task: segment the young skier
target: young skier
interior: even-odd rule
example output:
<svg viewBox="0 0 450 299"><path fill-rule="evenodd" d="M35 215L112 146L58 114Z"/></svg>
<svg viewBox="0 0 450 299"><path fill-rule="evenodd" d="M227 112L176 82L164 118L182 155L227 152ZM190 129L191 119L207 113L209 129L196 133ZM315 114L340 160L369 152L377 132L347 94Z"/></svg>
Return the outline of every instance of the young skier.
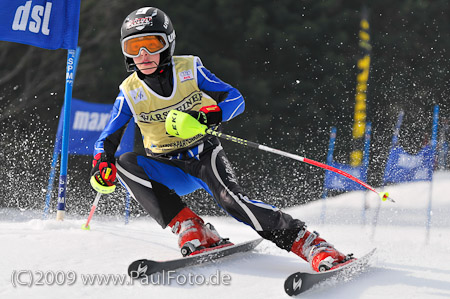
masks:
<svg viewBox="0 0 450 299"><path fill-rule="evenodd" d="M197 56L173 56L175 47L175 33L171 20L163 11L152 7L144 7L130 13L122 24L120 40L127 70L133 73L122 82L109 122L96 143L90 182L97 191L106 192L115 185L116 174L130 193L163 228L170 227L179 237L178 243L183 255L188 255L197 250L217 246L227 246L228 240L220 237L215 228L187 207L180 197L202 188L211 194L222 209L238 220L252 227L260 236L275 243L278 247L294 253L310 263L314 271L329 269L350 259L324 240L315 232L309 232L304 222L294 218L275 207L249 198L238 183L233 170L218 139L208 135L201 135L186 139L170 136L165 129L165 119L169 111L173 109L186 112L193 116L201 123L217 129L221 122L229 121L244 111L244 99L238 90L219 79L204 66ZM142 133L146 156L131 152L121 155L116 162L114 156L124 131L132 117Z"/></svg>

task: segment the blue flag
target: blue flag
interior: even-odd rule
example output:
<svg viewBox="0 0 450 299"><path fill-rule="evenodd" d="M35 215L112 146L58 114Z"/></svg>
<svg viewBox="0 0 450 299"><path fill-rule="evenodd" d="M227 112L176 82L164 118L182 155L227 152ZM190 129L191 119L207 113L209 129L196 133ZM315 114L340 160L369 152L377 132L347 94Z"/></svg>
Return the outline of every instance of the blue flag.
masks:
<svg viewBox="0 0 450 299"><path fill-rule="evenodd" d="M369 163L370 139L372 127L371 122L367 122L365 130L365 137L363 161L362 165L356 167L346 164L344 164L333 161L334 146L336 135L336 128L333 126L330 136L330 141L327 159L327 164L350 174L364 182L367 182L367 174ZM365 187L337 173L330 171L325 171L324 188L324 197L326 197L326 190L353 191L358 190L365 190Z"/></svg>
<svg viewBox="0 0 450 299"><path fill-rule="evenodd" d="M113 108L113 104L102 104L87 102L74 98L72 101L72 105L70 121L69 145L68 154L85 155L92 155L94 151L94 145L109 120L111 112ZM134 145L134 125L130 124L125 132L120 145L116 154L117 156L123 153L133 151ZM58 139L62 138L62 118L61 116L58 127L57 138Z"/></svg>
<svg viewBox="0 0 450 299"><path fill-rule="evenodd" d="M30 1L22 0L2 0L0 12L0 40L21 43L48 49L76 49L78 41L78 35L80 8L80 0L34 0Z"/></svg>
<svg viewBox="0 0 450 299"><path fill-rule="evenodd" d="M337 173L330 171L326 171L325 178L324 187L329 190L349 191L360 190L365 190L365 187ZM353 167L349 165L333 162L328 164L350 174L359 179L363 181L367 181L367 166L363 166Z"/></svg>
<svg viewBox="0 0 450 299"><path fill-rule="evenodd" d="M431 180L433 172L433 153L431 145L428 145L415 155L412 155L404 151L402 147L398 146L393 147L389 155L384 175L384 182L398 183L403 182Z"/></svg>

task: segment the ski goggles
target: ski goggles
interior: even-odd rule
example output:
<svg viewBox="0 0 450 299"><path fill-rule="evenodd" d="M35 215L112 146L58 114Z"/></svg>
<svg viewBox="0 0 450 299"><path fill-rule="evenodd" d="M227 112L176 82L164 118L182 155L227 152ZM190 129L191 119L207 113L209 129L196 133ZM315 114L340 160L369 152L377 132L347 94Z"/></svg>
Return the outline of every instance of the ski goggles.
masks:
<svg viewBox="0 0 450 299"><path fill-rule="evenodd" d="M143 34L131 36L126 38L122 40L122 51L124 55L128 57L133 58L139 57L140 53L142 49L146 50L150 54L157 54L162 52L169 47L169 43L165 34L152 33L154 34Z"/></svg>

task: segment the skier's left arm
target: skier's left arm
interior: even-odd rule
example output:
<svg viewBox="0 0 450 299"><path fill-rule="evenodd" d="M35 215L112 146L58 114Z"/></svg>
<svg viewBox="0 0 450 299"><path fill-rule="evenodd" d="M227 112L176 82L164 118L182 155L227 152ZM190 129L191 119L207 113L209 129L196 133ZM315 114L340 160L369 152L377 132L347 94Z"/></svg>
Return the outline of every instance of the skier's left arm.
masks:
<svg viewBox="0 0 450 299"><path fill-rule="evenodd" d="M230 120L243 112L245 108L244 98L238 90L229 84L225 83L204 67L199 58L196 65L197 81L199 89L211 97L217 102L217 106L202 107L199 111L204 113L204 116L199 115L198 120L210 126L213 125Z"/></svg>

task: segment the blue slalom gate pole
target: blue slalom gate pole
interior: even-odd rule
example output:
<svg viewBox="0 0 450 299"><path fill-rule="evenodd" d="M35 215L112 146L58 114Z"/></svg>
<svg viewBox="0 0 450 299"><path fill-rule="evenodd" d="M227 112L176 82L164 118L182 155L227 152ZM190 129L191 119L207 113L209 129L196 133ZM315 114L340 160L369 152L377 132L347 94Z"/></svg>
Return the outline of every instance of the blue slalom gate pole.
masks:
<svg viewBox="0 0 450 299"><path fill-rule="evenodd" d="M431 223L432 211L432 199L433 179L434 167L436 147L437 145L438 121L439 117L439 106L435 104L434 109L433 115L432 134L431 142L432 152L432 164L429 170L430 174L428 175L431 177L429 195L427 211L426 235L426 242L428 243L429 242L430 234Z"/></svg>
<svg viewBox="0 0 450 299"><path fill-rule="evenodd" d="M72 94L75 71L76 61L76 49L69 49L68 51L66 73L65 95L64 102L64 112L62 136L61 157L60 174L59 181L58 198L57 211L56 220L63 220L65 213L67 182L68 154L69 139L70 121Z"/></svg>
<svg viewBox="0 0 450 299"><path fill-rule="evenodd" d="M59 129L60 126L65 124L66 120L70 121L70 107L68 111L69 117L65 118L65 112L67 109L67 104L66 106L68 92L67 89L68 79L72 77L72 82L70 88L70 103L72 98L72 90L73 82L75 79L77 66L81 52L81 48L77 47L74 59L72 54L71 56L68 52L67 64L66 83L64 109L64 115L60 115L60 120L58 126L58 131L55 140L55 145L52 160L51 168L49 176L47 188L46 199L43 216L44 219L47 218L50 207L51 195L53 188L55 177L56 171L56 167L58 160L60 154L62 150L62 142L63 136L59 135L60 130ZM69 58L72 58L73 63L72 75L69 75ZM65 173L67 174L67 162L65 165L66 169ZM61 160L61 170L62 168L62 158ZM68 136L65 138L68 139Z"/></svg>
<svg viewBox="0 0 450 299"><path fill-rule="evenodd" d="M130 193L127 191L125 202L125 224L127 224L129 223L130 209Z"/></svg>
<svg viewBox="0 0 450 299"><path fill-rule="evenodd" d="M372 128L371 126L371 122L367 122L366 126L365 137L364 150L363 159L363 163L362 163L364 170L364 176L363 178L367 183L368 179L368 172L370 156L370 145ZM362 224L365 225L366 223L367 197L368 191L367 193L367 190L364 194L362 213Z"/></svg>
<svg viewBox="0 0 450 299"><path fill-rule="evenodd" d="M48 181L46 197L45 206L43 215L43 219L47 218L50 206L51 196L52 191L55 178L56 168L57 163L59 158L59 155L61 151L61 140L60 136L57 135L55 142L55 145L53 153L51 168L49 177Z"/></svg>
<svg viewBox="0 0 450 299"><path fill-rule="evenodd" d="M337 131L336 127L332 127L330 133L330 138L329 145L326 162L329 166L332 163L336 137ZM324 187L322 195L323 202L322 203L322 208L320 218L320 223L324 223L325 221L326 207L326 199L328 195L328 189L326 186L325 179L326 179L324 176ZM328 171L326 169L325 174L325 177L326 175Z"/></svg>
<svg viewBox="0 0 450 299"><path fill-rule="evenodd" d="M392 139L390 147L389 152L390 153L394 147L398 145L398 142L400 131L401 126L403 121L404 115L405 114L403 110L401 110L398 115L396 125L395 125ZM373 240L375 234L375 230L378 223L379 215L381 207L380 203L377 208L374 216L372 222L372 228L371 239ZM382 188L384 188L386 183L386 173L384 173L383 178L382 184Z"/></svg>

